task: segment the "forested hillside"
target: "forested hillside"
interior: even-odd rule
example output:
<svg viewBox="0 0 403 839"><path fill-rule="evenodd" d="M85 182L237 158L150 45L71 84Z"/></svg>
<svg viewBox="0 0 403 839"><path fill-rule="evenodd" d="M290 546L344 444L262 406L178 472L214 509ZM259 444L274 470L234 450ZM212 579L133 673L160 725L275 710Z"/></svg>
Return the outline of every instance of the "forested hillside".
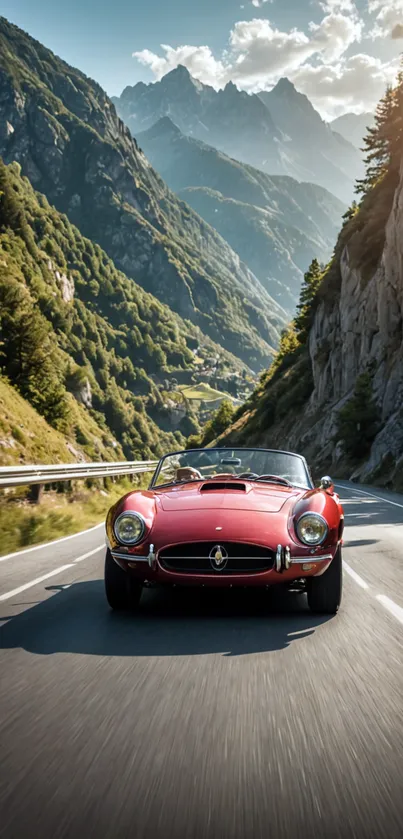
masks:
<svg viewBox="0 0 403 839"><path fill-rule="evenodd" d="M118 270L100 247L84 237L70 221L51 206L43 195L35 193L27 178L22 178L18 163L7 166L0 162L0 362L2 374L50 424L81 446L89 457L123 456L133 459L157 453L183 440L180 431L186 434L197 429L197 422L190 416L185 419L176 435L162 432L159 424L166 426L163 381L196 369L195 350L202 356L218 355L222 372L241 370L242 365L207 338L195 327L185 322Z"/></svg>

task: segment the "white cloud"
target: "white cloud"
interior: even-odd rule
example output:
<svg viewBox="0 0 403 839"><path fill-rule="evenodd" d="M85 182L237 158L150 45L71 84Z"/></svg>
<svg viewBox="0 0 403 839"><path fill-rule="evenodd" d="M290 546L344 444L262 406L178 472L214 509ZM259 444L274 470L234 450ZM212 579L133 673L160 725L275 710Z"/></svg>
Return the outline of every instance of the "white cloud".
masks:
<svg viewBox="0 0 403 839"><path fill-rule="evenodd" d="M323 11L327 13L334 13L345 12L353 14L357 14L357 9L354 0L324 0L326 1L319 4Z"/></svg>
<svg viewBox="0 0 403 839"><path fill-rule="evenodd" d="M272 0L251 0L251 4L256 8L260 8L261 7L265 4L269 2L271 3L274 1Z"/></svg>
<svg viewBox="0 0 403 839"><path fill-rule="evenodd" d="M308 36L301 31L294 29L287 33L279 30L272 26L269 20L255 19L251 21L243 21L236 23L230 35L230 49L228 75L247 89L263 83L267 79L286 73L296 68L315 53L317 49L311 42Z"/></svg>
<svg viewBox="0 0 403 839"><path fill-rule="evenodd" d="M321 53L323 60L332 62L340 58L352 44L361 40L363 31L363 21L356 15L346 15L339 12L332 12L325 16L319 25L312 23L310 25L310 29L313 34L312 43L318 47L317 51Z"/></svg>
<svg viewBox="0 0 403 839"><path fill-rule="evenodd" d="M158 81L171 70L175 69L179 65L185 66L194 78L208 84L219 87L226 83L229 79L226 69L222 61L216 60L208 46L181 46L175 49L168 45L160 45L164 55L159 56L147 49L132 54L142 64L150 68Z"/></svg>
<svg viewBox="0 0 403 839"><path fill-rule="evenodd" d="M368 0L368 10L370 14L374 16L374 25L370 32L370 37L377 38L393 37L393 33L399 25L403 26L403 0Z"/></svg>
<svg viewBox="0 0 403 839"><path fill-rule="evenodd" d="M383 94L386 85L396 77L396 60L384 62L380 59L363 53L351 56L351 47L361 41L364 35L364 25L353 0L324 0L320 5L324 15L319 23L310 23L305 31L296 27L284 32L268 19L259 18L238 21L230 32L228 48L217 58L208 46L180 46L176 48L161 44L161 55L145 49L133 54L141 63L150 68L157 80L180 64L186 66L195 79L219 89L231 80L241 89L253 92L268 88L286 74L303 92L307 94L322 113L330 117L346 110L364 111L372 109ZM369 9L378 25L386 20L384 12L385 3L396 12L396 5L403 9L403 0L368 0ZM260 6L264 0L258 0Z"/></svg>
<svg viewBox="0 0 403 839"><path fill-rule="evenodd" d="M313 103L325 117L331 118L349 110L360 112L372 111L385 91L387 85L395 80L400 60L396 59L384 64L379 58L365 54L357 54L346 60L330 66L322 65L314 67L310 65L303 66L290 77L295 85L310 98Z"/></svg>
<svg viewBox="0 0 403 839"><path fill-rule="evenodd" d="M229 48L220 59L216 59L208 46L181 46L176 48L161 44L162 56L145 49L133 54L142 64L150 68L157 80L179 64L185 65L196 79L219 88L232 78L244 89L254 89L296 69L309 59L317 55L327 61L337 61L353 43L361 38L361 23L357 18L338 14L327 14L319 25L311 24L309 35L295 28L287 32L279 30L267 19L255 19L237 22L230 34Z"/></svg>

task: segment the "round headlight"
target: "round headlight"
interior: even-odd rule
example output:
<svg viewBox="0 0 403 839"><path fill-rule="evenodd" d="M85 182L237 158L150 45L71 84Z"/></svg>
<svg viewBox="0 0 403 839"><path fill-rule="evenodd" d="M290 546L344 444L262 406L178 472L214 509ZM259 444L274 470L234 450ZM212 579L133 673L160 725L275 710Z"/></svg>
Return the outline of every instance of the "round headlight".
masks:
<svg viewBox="0 0 403 839"><path fill-rule="evenodd" d="M325 539L328 532L328 526L324 518L320 515L316 513L306 513L299 519L296 525L296 531L299 539L306 545L320 545Z"/></svg>
<svg viewBox="0 0 403 839"><path fill-rule="evenodd" d="M114 526L114 530L117 540L125 545L133 545L140 541L144 534L145 530L145 523L141 515L137 513L128 511L129 512L122 513L116 520Z"/></svg>

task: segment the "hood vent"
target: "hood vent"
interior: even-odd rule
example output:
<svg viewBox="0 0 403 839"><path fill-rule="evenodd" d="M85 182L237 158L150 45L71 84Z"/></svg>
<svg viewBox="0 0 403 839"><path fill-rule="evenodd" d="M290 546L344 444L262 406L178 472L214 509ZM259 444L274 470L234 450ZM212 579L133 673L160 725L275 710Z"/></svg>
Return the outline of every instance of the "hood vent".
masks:
<svg viewBox="0 0 403 839"><path fill-rule="evenodd" d="M241 483L235 482L224 481L220 482L215 480L214 482L206 483L201 486L200 492L215 491L219 490L230 491L246 492L246 485Z"/></svg>

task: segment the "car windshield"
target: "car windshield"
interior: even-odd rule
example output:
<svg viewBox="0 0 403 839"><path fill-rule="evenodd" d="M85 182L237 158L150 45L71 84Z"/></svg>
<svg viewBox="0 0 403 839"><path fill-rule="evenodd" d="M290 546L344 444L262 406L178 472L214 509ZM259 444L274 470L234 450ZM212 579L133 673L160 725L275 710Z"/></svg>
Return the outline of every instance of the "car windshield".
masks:
<svg viewBox="0 0 403 839"><path fill-rule="evenodd" d="M281 479L284 484L288 483L294 486L310 488L312 484L305 460L299 455L274 450L252 449L245 448L241 449L217 448L213 449L199 449L183 451L167 455L160 460L150 487L164 486L176 483L186 483L202 479L223 477L240 478L247 478L251 480L269 481L276 477Z"/></svg>

